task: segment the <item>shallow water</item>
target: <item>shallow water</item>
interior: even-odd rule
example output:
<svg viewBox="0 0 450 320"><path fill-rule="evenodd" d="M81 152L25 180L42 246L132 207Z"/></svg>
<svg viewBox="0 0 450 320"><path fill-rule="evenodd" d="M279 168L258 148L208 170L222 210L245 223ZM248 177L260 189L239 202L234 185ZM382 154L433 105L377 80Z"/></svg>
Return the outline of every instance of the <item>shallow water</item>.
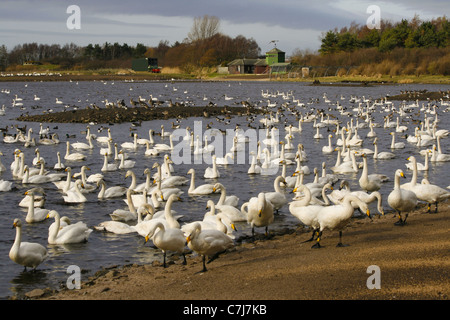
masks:
<svg viewBox="0 0 450 320"><path fill-rule="evenodd" d="M258 106L267 106L268 100L261 96L261 92L282 93L293 93L287 101L280 94L268 99L280 105L287 102L292 106L293 97L306 104L306 108L297 108L304 114L320 109L337 116L345 126L350 119L339 115L335 107L325 103L323 98L324 92L332 102L339 101L350 110L356 106L348 101L351 95L361 97L377 99L388 94L393 95L403 90L426 89L430 91L447 90L449 86L437 85L383 85L367 87L310 86L300 83L244 82L94 82L2 82L0 88L10 90L9 94L0 92L0 105L6 105L6 114L0 118L1 128L17 125L33 129L33 136L38 138L39 124L14 121L16 117L25 112L32 114L62 110L70 111L75 106L84 107L91 104L102 106L105 100L115 101L122 98L128 106L130 98L137 100L139 96L147 99L152 95L162 101L182 102L188 105L204 106L210 101L220 106L227 105L232 106L244 100ZM83 270L82 281L102 267L133 263L149 263L155 259L162 261L162 253L143 243L143 238L135 234L117 235L95 231L91 234L87 243L63 246L47 245L48 227L52 221L28 225L25 221L27 209L18 207L25 191L32 187L14 179L14 190L0 193L0 298L27 292L35 288L56 287L64 285L68 277L66 270L71 265L77 265ZM47 196L45 208L57 210L61 216L66 215L73 221L84 221L91 227L110 219L109 215L114 209L127 207L122 199L97 201L97 191L87 195L88 202L77 205L65 205L61 194L53 184L46 184ZM272 191L275 175L248 176L247 171L250 164L247 144L243 163L218 166L221 176L218 180L227 188L227 194L240 197L239 206L260 191ZM23 241L38 242L48 247L50 257L33 272L23 272L23 267L16 264L9 259L8 252L14 240L15 230L11 228L15 217L21 218L23 225ZM315 140L312 136L316 133L312 123L304 123L302 134L296 133L292 144L302 143L308 156L303 165L308 165L311 170L316 166L320 171L322 162L326 162L328 168L335 164L336 154L324 155L320 149L328 143L326 129L321 129L324 139ZM369 173L382 173L391 177L391 181L385 183L380 191L384 197L384 209L390 210L385 200L393 186L393 173L398 168L403 168L408 178L412 175L405 167L406 158L410 155L417 155L420 148L406 142L406 148L394 151L397 157L392 160L374 160L368 157ZM86 124L67 124L43 123L44 128L48 126L52 132L57 132L62 143L55 146L38 146L47 163L46 168L51 169L56 161L56 153L65 154L65 141L85 141ZM171 132L174 119L143 122L139 127L131 127L129 123L112 125L104 124L91 124L92 133L102 137L107 131L97 132L100 127L110 127L114 142L120 144L132 140L131 134L136 132L139 137L147 138L149 128L159 132L162 124ZM179 188L185 193L181 196L183 202L174 202L173 209L184 216L181 223L203 218L205 207L208 199L219 200L219 194L192 198L186 193L190 183ZM237 124L244 130L249 130L246 117L232 117L219 123L215 118L202 119L198 118L181 119L181 128L197 128L196 134L203 135L209 123L221 130L234 129ZM25 160L29 165L34 157L35 147L26 148L21 144L8 144L0 141L1 160L7 170L1 174L1 179L13 180L9 166L13 160L13 149L20 147L25 154ZM176 162L174 175L188 176L187 171L192 167L196 169L196 186L210 181L203 179L203 173L211 158L199 159L192 155L183 163ZM139 146L137 151L127 152L130 159L137 161L134 170L139 184L145 181L144 168L150 168L156 162L162 163L163 153L156 157L144 157L145 146ZM104 159L99 153L99 145L94 141L95 150L84 152L88 159L83 162L64 163L78 173L81 166L86 165L92 169L87 174L99 173ZM432 183L445 187L449 184L448 177L449 163L431 164L427 177ZM300 224L289 212L288 206L283 206L270 229L295 228ZM132 180L124 178L126 170L104 173L107 186L117 185L128 186ZM375 128L378 136L379 151L390 151L391 129ZM286 124L298 125L294 115L285 110L278 125L281 139L286 134L284 128ZM450 120L442 107L439 111L439 129L449 129ZM342 176L349 181L352 189L359 189L358 181L360 173ZM244 223L238 223L237 236L250 235L252 230ZM383 117L387 115L380 107L373 115L376 123L383 124ZM15 94L22 98L23 107L10 105ZM231 146L230 141L223 137L222 151L227 152ZM447 139L441 141L443 153L450 153ZM414 127L405 116L409 134L414 134ZM365 128L357 131L361 137L365 137L369 129ZM296 165L287 166L287 175L293 174ZM168 138L155 137L155 142L168 143ZM216 136L210 141L217 146L221 136ZM311 182L314 175L307 175L304 182ZM373 149L370 139L363 147ZM405 141L402 134L397 134L397 141ZM55 103L57 97L64 102L59 105ZM35 94L42 99L38 101L32 100ZM259 126L260 115L253 125ZM376 214L376 207L371 205L371 211ZM171 159L180 160L175 153ZM424 119L422 114L413 119ZM66 139L66 134L77 136ZM225 95L234 99L225 101ZM311 98L319 101L310 104ZM423 157L418 156L419 162L423 162ZM341 94L347 100L340 100ZM424 175L419 172L419 180Z"/></svg>

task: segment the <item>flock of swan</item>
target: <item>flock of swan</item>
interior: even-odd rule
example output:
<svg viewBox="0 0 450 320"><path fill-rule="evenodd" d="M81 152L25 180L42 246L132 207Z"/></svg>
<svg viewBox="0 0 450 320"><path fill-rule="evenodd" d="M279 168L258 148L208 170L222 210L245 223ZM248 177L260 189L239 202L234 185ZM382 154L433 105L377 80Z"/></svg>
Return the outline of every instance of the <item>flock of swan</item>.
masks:
<svg viewBox="0 0 450 320"><path fill-rule="evenodd" d="M325 94L323 98L328 109L309 111L304 103L266 106L267 113L263 116L247 116L248 127L255 125L265 128L266 135L258 143L258 152L250 154L247 176L259 177L274 168L273 185L247 199L228 193L231 188L221 182L221 168L235 165L236 154L246 149L247 141L239 136L240 130L236 128L232 149L224 151L225 157L218 157L212 145L195 139L186 127L188 141L194 154L210 154L213 164L202 172L193 165L187 172L181 172L171 159L170 153L174 147L170 132L149 127L149 139L141 138L135 133L130 141L114 141L109 127L107 136L97 136L87 127L85 141L66 142L66 154L43 154L40 149L45 139L41 137L35 145L33 160L25 157L29 155L20 145L30 142L32 131L3 139L4 144L17 144L10 167L14 181L0 180L1 191L9 192L16 182L30 187L20 205L29 209L24 222L31 224L44 223L50 218L54 221L48 228L48 244L65 244L86 242L94 230L119 234L136 234L153 243L163 254L165 268L167 251L182 254L185 264L187 248L202 256L204 272L207 258L212 259L234 246L236 225L249 226L254 237L256 228L264 228L266 235L280 211L286 210L312 233L313 248L320 248L324 230L339 231L339 246L345 246L342 242L342 232L354 216L355 208L371 217L369 206L376 201L379 214L384 215L383 200L398 214L397 226L404 226L409 213L421 202L428 203L428 212L438 211L438 203L450 197L450 192L426 179L418 182L418 172L428 171L431 164L450 160L450 155L443 153L441 145L449 135L449 130L439 128L438 107L400 104L397 109L386 100L374 101L350 97L347 108L343 106L343 99L333 104ZM70 204L88 202L89 194L95 193L98 201L123 198L126 208L111 210L110 219L91 227L82 221L75 222L53 209L45 209L45 189L59 192L64 202ZM15 217L16 237L9 254L10 259L18 264L34 269L49 257L46 247L41 244L22 241L22 220ZM417 148L417 154L409 156L404 169L412 171L411 181L402 184L400 180L406 178L402 168L382 173L373 172L372 161L388 161L397 157L396 151L404 149L408 144ZM173 204L186 197L207 201L207 211L202 219L192 221L182 213L173 210ZM310 150L305 150L305 139L318 142L322 155L335 156L336 162L327 170L327 164L307 158ZM153 162L143 173L146 182L139 183L134 170L136 163ZM94 154L99 160L100 172L86 174L91 169L83 163ZM118 185L108 186L109 176L119 174L126 181L131 178L130 186ZM392 139L390 151L378 151L378 139ZM388 182L394 180L394 186L384 199L380 193ZM417 126L406 120L413 113L423 117ZM377 123L374 116L379 113L385 113L383 123ZM360 190L350 190L349 180L360 185ZM60 143L59 138L54 135L47 142L52 145ZM287 123L287 115L296 115L296 124ZM314 134L307 137L304 131L308 125ZM212 201L212 195L217 193L221 195L217 202ZM303 181L310 174L315 175L312 182ZM426 160L423 165L416 160L422 156ZM240 172L235 180L245 179ZM306 163L314 164L315 168L309 168ZM203 183L198 184L199 175ZM2 163L2 170L8 170ZM260 148L260 143L268 148Z"/></svg>

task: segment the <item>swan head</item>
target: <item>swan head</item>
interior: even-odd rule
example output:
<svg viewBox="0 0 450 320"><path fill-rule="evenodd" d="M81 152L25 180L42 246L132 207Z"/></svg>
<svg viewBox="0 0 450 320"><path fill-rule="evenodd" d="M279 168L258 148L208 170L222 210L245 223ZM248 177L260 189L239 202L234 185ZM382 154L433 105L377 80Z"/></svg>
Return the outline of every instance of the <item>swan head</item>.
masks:
<svg viewBox="0 0 450 320"><path fill-rule="evenodd" d="M195 172L196 171L192 168L186 173L189 174L194 174Z"/></svg>
<svg viewBox="0 0 450 320"><path fill-rule="evenodd" d="M50 211L49 211L46 218L54 218L60 215L58 213L56 210L52 210Z"/></svg>
<svg viewBox="0 0 450 320"><path fill-rule="evenodd" d="M15 218L13 224L13 228L21 228L22 224L20 219L19 218Z"/></svg>

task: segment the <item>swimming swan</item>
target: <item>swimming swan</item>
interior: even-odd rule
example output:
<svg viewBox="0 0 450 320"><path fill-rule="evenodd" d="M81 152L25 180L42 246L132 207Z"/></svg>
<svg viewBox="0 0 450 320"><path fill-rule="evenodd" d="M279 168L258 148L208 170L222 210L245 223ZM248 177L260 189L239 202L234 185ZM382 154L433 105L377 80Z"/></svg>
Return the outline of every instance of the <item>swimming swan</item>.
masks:
<svg viewBox="0 0 450 320"><path fill-rule="evenodd" d="M59 228L60 224L60 216L58 212L52 209L48 214L48 218L54 218L56 224L54 228L50 229L49 228L48 241L49 244L68 244L85 242L88 240L90 233L94 230L88 228L86 224L80 221L74 224L71 224L61 229Z"/></svg>

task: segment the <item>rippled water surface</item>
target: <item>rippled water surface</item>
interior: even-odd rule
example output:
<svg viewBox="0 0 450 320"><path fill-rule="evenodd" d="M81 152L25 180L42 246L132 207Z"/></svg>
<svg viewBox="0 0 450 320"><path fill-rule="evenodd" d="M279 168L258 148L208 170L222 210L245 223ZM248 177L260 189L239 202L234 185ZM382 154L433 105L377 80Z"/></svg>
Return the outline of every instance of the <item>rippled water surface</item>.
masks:
<svg viewBox="0 0 450 320"><path fill-rule="evenodd" d="M298 127L296 115L285 107L295 107L298 99L306 106L294 108L304 115L323 109L325 113L335 116L346 126L353 118L353 125L357 124L358 117L343 116L336 111L336 101L353 113L358 104L348 102L351 96L373 100L405 90L447 90L449 86L433 85L384 85L363 87L317 86L295 83L251 82L95 82L6 82L0 83L0 105L5 105L5 115L0 117L1 128L8 128L8 133L16 133L10 126L33 128L32 136L38 139L39 123L27 123L15 121L16 117L23 113L55 112L61 110L71 111L75 106L83 107L94 104L103 107L106 100L114 102L121 98L130 107L130 98L137 100L140 96L148 100L151 95L161 101L179 102L188 105L204 106L210 101L220 106L227 105L231 107L246 101L262 108L275 101L282 111L275 126L279 129L281 140L286 135L285 126L291 124ZM162 260L162 254L148 244L144 246L142 237L135 234L119 235L95 231L91 234L87 243L62 246L47 245L49 220L35 224L26 224L25 219L27 209L17 206L30 186L13 179L10 168L15 147L24 151L26 164L30 164L35 155L35 147L26 148L21 143L9 144L0 141L1 160L7 169L1 175L1 179L13 181L14 190L0 193L0 297L4 299L12 295L27 292L35 288L56 287L67 280L66 270L71 265L77 265L83 270L82 281L102 267L133 263L149 263L155 259ZM87 194L88 202L76 205L66 205L53 183L43 185L47 192L45 208L53 209L75 221L84 221L91 227L110 219L109 215L114 209L127 207L122 199L98 201L97 191ZM256 196L261 191L272 191L275 175L248 176L247 171L250 165L247 145L245 153L245 163L237 163L219 167L221 176L218 180L227 188L227 194L240 197L239 207L252 196ZM18 217L23 221L23 241L38 242L48 247L50 257L39 266L37 272L23 272L23 267L11 261L8 254L16 233L12 228L13 220ZM293 144L303 143L308 158L303 164L313 170L316 166L320 170L323 161L329 169L336 161L336 153L324 155L321 150L328 142L326 138L328 134L327 128L320 129L325 139L314 139L315 130L312 122L304 122L302 133L294 133ZM73 124L43 123L44 128L48 127L59 135L61 143L54 146L37 145L46 161L46 167L51 170L56 162L56 153L65 154L66 142L85 141L86 124ZM159 132L162 124L167 131L173 131L172 125L173 119L142 122L140 126L133 127L128 123L111 125L107 124L91 124L92 133L98 136L107 135L106 130L99 132L100 127L110 127L114 142L118 144L132 140L131 133L137 133L139 137L147 138L149 128ZM398 168L404 169L409 179L411 173L405 169L406 158L410 155L417 155L422 148L406 143L406 148L393 151L396 155L395 159L381 161L368 158L369 173L383 173L392 179L383 185L380 191L385 198L393 188L393 172ZM179 188L184 192L181 197L184 202L174 202L173 209L183 216L181 223L201 219L206 211L205 207L208 199L219 200L219 194L194 198L187 194L189 183ZM222 130L233 129L238 125L244 130L248 130L249 119L243 116L234 116L229 119L201 118L181 119L180 128L201 128L200 135L210 126ZM138 150L127 152L129 159L137 161L133 170L139 183L145 181L144 170L151 167L156 162L162 163L163 153L156 157L144 157L145 146L139 146ZM390 151L391 137L388 133L395 129L383 129L383 117L392 112L379 105L372 114L373 121L382 127L375 128L379 142L379 151ZM82 165L87 165L92 170L88 174L99 173L104 160L99 151L100 145L94 141L95 149L83 152L88 158L83 162L64 163L78 173ZM196 162L192 155L191 163L176 163L174 174L188 177L187 172L191 167L196 169L196 186L210 181L203 179L203 173L210 159ZM427 175L430 182L444 187L448 186L448 163L433 163ZM296 228L300 223L289 214L288 206L284 206L279 212L271 229ZM419 107L412 113L402 117L402 124L408 126L407 134L415 134L412 120L423 120L425 114L434 119L434 114L425 112L428 108L417 114L426 101L419 101ZM130 178L125 179L125 170L104 173L107 186L119 185L127 187L131 182ZM449 118L443 106L437 109L440 129L449 129ZM370 129L361 127L357 133L365 139L363 147L373 149L372 140L365 138ZM341 176L349 181L352 189L358 189L359 173ZM237 236L251 234L250 227L239 222ZM442 152L450 153L447 138L441 141ZM223 149L216 151L226 153L231 146L224 136ZM23 105L12 106L13 97L17 94ZM265 118L260 114L251 125L255 127L262 126L259 120ZM168 138L155 137L155 142L168 143ZM396 135L397 141L405 141L405 132ZM295 165L288 165L287 175L294 173ZM314 175L306 175L304 183L311 182ZM273 93L271 97L263 98L261 92ZM290 200L293 191L287 188L286 194ZM56 97L64 103L56 105ZM333 144L336 145L336 136L333 132ZM34 101L34 95L41 97L39 101ZM397 111L400 102L394 101ZM277 108L270 108L275 116ZM324 94L331 102L325 103ZM364 118L359 118L358 123L364 123ZM423 162L423 157L418 156L418 161ZM212 143L219 137L210 138ZM389 209L385 199L384 208Z"/></svg>

